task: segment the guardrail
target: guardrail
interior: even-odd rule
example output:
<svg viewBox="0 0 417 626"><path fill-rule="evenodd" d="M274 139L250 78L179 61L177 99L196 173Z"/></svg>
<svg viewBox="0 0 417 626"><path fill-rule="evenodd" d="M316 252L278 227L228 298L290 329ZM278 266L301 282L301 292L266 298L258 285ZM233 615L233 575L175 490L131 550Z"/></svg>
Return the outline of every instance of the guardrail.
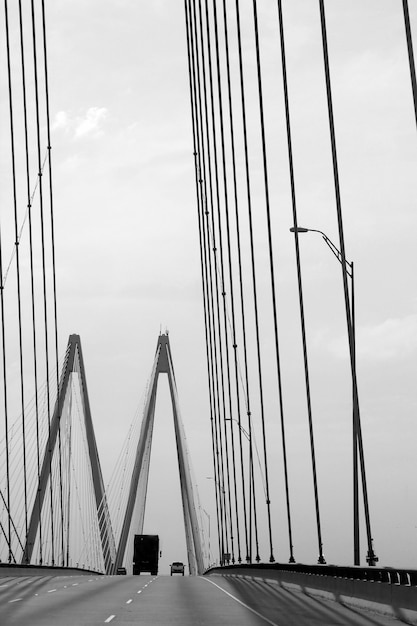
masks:
<svg viewBox="0 0 417 626"><path fill-rule="evenodd" d="M411 569L342 566L277 563L241 564L210 568L204 575L219 575L227 577L237 577L264 581L277 584L284 588L295 589L308 594L321 596L344 604L364 607L380 614L392 615L411 624L417 624L417 570Z"/></svg>

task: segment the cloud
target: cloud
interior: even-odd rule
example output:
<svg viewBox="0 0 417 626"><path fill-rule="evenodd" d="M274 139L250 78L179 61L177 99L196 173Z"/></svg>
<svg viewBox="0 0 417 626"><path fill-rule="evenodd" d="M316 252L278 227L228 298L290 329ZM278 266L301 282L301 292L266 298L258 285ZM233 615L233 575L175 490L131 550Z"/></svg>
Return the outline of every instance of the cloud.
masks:
<svg viewBox="0 0 417 626"><path fill-rule="evenodd" d="M90 107L83 115L73 118L65 111L60 111L56 113L52 126L52 130L60 130L67 133L71 132L76 140L88 136L96 137L101 135L103 132L102 127L108 112L106 108L102 107Z"/></svg>
<svg viewBox="0 0 417 626"><path fill-rule="evenodd" d="M64 129L62 130L64 130L69 128L70 122L68 115L65 111L60 111L56 113L55 118L52 125L52 130Z"/></svg>
<svg viewBox="0 0 417 626"><path fill-rule="evenodd" d="M107 109L105 108L92 107L88 109L84 118L77 118L75 130L75 138L79 138L88 135L96 136L102 133L101 126L107 115Z"/></svg>
<svg viewBox="0 0 417 626"><path fill-rule="evenodd" d="M371 327L360 328L357 330L356 343L357 356L362 359L375 360L401 359L417 351L417 314L412 314L401 318L390 318L375 326ZM343 337L338 337L329 343L329 351L339 358L346 358L348 354L347 336Z"/></svg>

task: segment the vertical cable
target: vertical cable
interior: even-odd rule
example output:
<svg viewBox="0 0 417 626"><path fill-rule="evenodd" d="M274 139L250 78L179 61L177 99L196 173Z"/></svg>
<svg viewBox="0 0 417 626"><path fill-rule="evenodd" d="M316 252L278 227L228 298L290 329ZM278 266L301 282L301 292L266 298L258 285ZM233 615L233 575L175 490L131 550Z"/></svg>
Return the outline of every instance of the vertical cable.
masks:
<svg viewBox="0 0 417 626"><path fill-rule="evenodd" d="M26 183L27 201L28 210L30 205L30 180L29 159L28 136L27 104L26 83L25 57L24 52L23 21L21 0L19 0L19 21L20 41L21 61L22 83L23 107L25 146ZM22 406L22 429L23 451L24 485L25 513L25 536L27 539L28 529L28 518L27 495L27 479L26 456L26 426L25 421L24 406ZM21 391L22 399L22 405L24 405L23 374L22 375L22 387ZM24 561L27 562L25 554ZM17 260L17 251L16 258Z"/></svg>
<svg viewBox="0 0 417 626"><path fill-rule="evenodd" d="M50 392L49 363L47 297L46 274L45 226L44 221L43 190L42 179L41 147L40 126L40 115L39 98L37 50L36 35L36 22L35 15L34 0L31 0L33 52L34 70L35 96L36 110L37 148L39 185L39 196L41 231L42 266L43 300L44 320L45 357L46 371L46 378L47 382L46 393L48 424L48 444L49 466L50 502L51 540L51 561L53 566L55 563L53 496L52 465L52 453L50 437L51 429Z"/></svg>
<svg viewBox="0 0 417 626"><path fill-rule="evenodd" d="M208 268L211 275L211 265L208 259L209 254L207 250L208 235L205 231L205 219L204 214L208 217L207 197L204 191L206 184L204 157L204 151L203 132L199 130L199 121L202 127L201 95L200 76L198 61L198 39L196 31L195 6L194 11L185 3L185 12L187 36L191 106L193 125L197 203L200 238L200 252L202 268L202 277L203 291L206 295L206 345L209 387L211 394L210 418L212 437L213 468L214 470L216 507L220 561L224 552L224 540L222 504L218 487L219 483L219 461L217 416L218 408L216 390L216 379L218 382L216 359L213 351L215 347L213 301L212 282L208 277ZM199 150L201 141L201 154ZM194 29L193 26L193 14L194 16Z"/></svg>
<svg viewBox="0 0 417 626"><path fill-rule="evenodd" d="M2 257L3 257L1 228L0 231L0 298L1 320L2 353L4 409L5 431L6 478L6 504L8 516L7 532L8 554L8 562L12 562L11 531L11 513L10 472L9 443L8 402L7 377L6 343L5 320L4 286ZM4 1L5 16L6 42L8 74L8 83L11 126L13 125L12 118L13 114L11 106L12 99L11 94L11 78L10 45L8 7L7 0ZM16 186L15 173L14 150L14 144L12 139L12 169L13 183L14 191Z"/></svg>
<svg viewBox="0 0 417 626"><path fill-rule="evenodd" d="M243 137L244 143L245 169L245 177L249 227L250 251L252 286L257 350L258 372L259 378L260 354L259 323L257 291L256 266L255 259L252 208L252 197L249 162L249 152L247 126L246 103L243 63L240 13L239 4L239 0L236 0L236 21L238 41L239 71ZM253 464L253 446L252 417L250 405L247 353L245 348L246 399L247 403L248 431L249 435L249 490L250 494L249 503L250 516L252 516L252 501L256 503ZM247 536L247 554L246 561L251 562L252 540L252 524L250 520L249 525L249 537ZM243 292L241 288L241 299ZM255 510L255 520L256 518L256 508ZM255 535L257 538L257 531Z"/></svg>
<svg viewBox="0 0 417 626"><path fill-rule="evenodd" d="M205 269L205 276L208 294L210 341L211 375L213 388L214 410L212 416L212 421L214 437L213 441L214 457L214 484L217 511L220 558L221 563L223 560L223 555L226 550L226 524L222 486L223 469L222 462L222 449L220 423L220 400L219 377L214 296L213 289L213 273L210 246L213 245L215 255L216 242L210 243L210 223L209 218L210 214L207 201L207 175L209 180L210 190L210 201L212 201L209 135L206 135L206 146L204 140L204 119L207 127L208 121L205 76L204 43L201 2L199 0L198 9L199 20L197 20L197 11L195 3L193 12L194 24L194 29L196 77L196 90L198 95L196 99L200 145L201 147L198 180L200 186L202 203L202 210L201 217L202 221ZM204 94L205 104L204 108L202 101L202 89ZM206 149L207 153L208 173L206 169ZM201 64L198 57L201 56Z"/></svg>
<svg viewBox="0 0 417 626"><path fill-rule="evenodd" d="M408 5L408 0L403 0L403 9L405 26L407 45L409 61L410 73L412 88L414 107L416 122L417 126L417 83L413 49L412 36L410 24Z"/></svg>
<svg viewBox="0 0 417 626"><path fill-rule="evenodd" d="M264 185L267 219L268 243L273 310L274 330L277 365L279 370L279 358L278 335L275 284L272 238L270 211L268 172L266 149L265 129L263 103L263 95L261 71L260 51L258 25L257 8L256 0L253 0L253 11L255 38L256 57L258 88L262 149ZM274 562L272 539L269 484L266 442L265 420L262 393L261 398L261 414L264 452L265 481L266 485L266 499L269 531L270 551L270 562Z"/></svg>
<svg viewBox="0 0 417 626"><path fill-rule="evenodd" d="M29 194L28 203L29 237L30 259L30 271L31 293L32 331L33 360L34 372L34 388L35 410L36 432L36 453L37 475L38 486L40 485L41 473L40 443L40 424L39 403L38 380L37 343L36 320L35 295L35 282L33 233L32 208L30 195ZM39 525L39 564L43 565L43 532L41 502L38 499L39 507L37 512ZM24 559L27 561L27 552Z"/></svg>
<svg viewBox="0 0 417 626"><path fill-rule="evenodd" d="M232 163L233 186L236 226L236 233L239 271L241 294L242 296L242 270L240 240L236 164L232 99L230 68L229 41L226 4L225 0L223 0L223 15L225 46L225 52L227 76L228 110L229 114L230 134L230 139ZM241 449L242 437L241 414L239 384L238 357L237 349L236 324L233 279L231 259L231 251L229 221L227 216L227 230L229 257L229 268L231 303L232 329L232 342L233 347L235 380L237 421L239 429L239 440ZM241 563L240 529L238 503L238 498L236 464L236 460L234 439L233 418L231 417L230 422L230 428L232 447L232 456L236 522L238 549L238 562ZM244 319L244 306L242 301L242 315ZM243 460L243 455L241 455L241 464Z"/></svg>
<svg viewBox="0 0 417 626"><path fill-rule="evenodd" d="M354 403L356 410L356 420L362 477L365 516L368 548L367 560L370 565L375 565L378 560L373 550L369 509L361 432L355 357L355 352L352 319L349 298L349 292L347 280L347 272L342 213L335 132L328 50L324 0L319 0L325 75L331 145L335 193L340 246L343 284L347 325Z"/></svg>
<svg viewBox="0 0 417 626"><path fill-rule="evenodd" d="M219 113L221 157L221 171L223 179L224 203L224 208L226 228L226 236L229 266L229 274L230 296L233 319L234 317L234 305L233 282L231 259L230 228L229 217L229 204L227 186L227 175L226 164L222 92L218 28L218 24L216 4L216 0L213 0L213 11L216 65L217 89ZM218 223L220 247L220 259L221 281L223 304L223 316L225 347L227 387L230 421L233 415L232 402L228 332L226 298L227 294L226 289L224 265L225 264L223 251L224 247L222 234L220 202L218 202ZM226 431L226 421L224 421L224 433L227 479L229 498L229 511L231 530L232 557L234 561L233 527L232 520L230 478L230 469L229 460L228 439ZM235 337L233 337L233 344L235 344Z"/></svg>
<svg viewBox="0 0 417 626"><path fill-rule="evenodd" d="M221 423L225 421L226 411L225 388L224 359L224 352L221 325L220 300L219 293L223 299L223 311L225 294L224 287L223 258L223 249L220 212L219 170L217 148L217 136L215 122L215 115L213 73L211 55L209 13L207 0L205 0L206 33L208 68L208 79L210 99L211 131L213 138L213 144L212 148L214 173L210 170L215 182L214 193L210 186L211 215L211 230L213 239L214 287L216 298L215 306L216 318L214 324L217 328L218 352L215 342L215 349L216 361L219 365L220 370L221 394L221 402L218 394L220 408L218 429L221 466L221 472L219 489L221 490L222 499L225 504L225 485L224 481L225 471L223 447L223 434ZM218 218L218 240L216 243L215 234L216 230L215 225L213 198L215 198ZM228 537L226 515L226 510L224 510L226 550L228 553ZM219 286L219 269L217 255L218 248L220 250L221 292ZM207 233L211 231L207 223ZM209 132L208 125L206 131L208 138ZM225 333L225 340L227 343L227 333ZM226 478L228 467L226 464ZM205 100L207 112L207 100Z"/></svg>
<svg viewBox="0 0 417 626"><path fill-rule="evenodd" d="M26 177L27 199L27 208L29 228L29 248L30 270L31 312L33 357L34 387L35 420L36 424L36 456L37 478L39 485L40 477L40 433L39 410L38 383L37 346L36 329L35 291L34 268L34 256L33 233L32 208L32 197L30 187L30 173L29 150L28 126L25 61L23 39L23 25L21 0L19 0L19 11L21 54L23 93L24 129L25 145ZM38 512L39 528L39 562L42 566L43 560L43 535L41 510L39 506ZM28 558L26 550L23 559L27 564Z"/></svg>
<svg viewBox="0 0 417 626"><path fill-rule="evenodd" d="M54 322L55 361L56 371L56 380L57 398L59 391L59 368L58 361L59 357L58 340L57 290L56 283L56 263L55 240L54 211L52 177L51 142L50 123L49 88L46 36L45 2L42 0L42 27L43 43L44 65L45 91L46 113L47 142L48 158L49 184L50 219L51 237L52 267L53 300ZM61 543L62 563L64 563L64 532L62 478L63 473L62 471L61 428L59 428L58 435L59 457L59 487L60 499L61 521Z"/></svg>
<svg viewBox="0 0 417 626"><path fill-rule="evenodd" d="M293 160L291 130L289 101L288 90L284 30L282 11L282 1L278 0L277 4L278 8L278 16L280 35L282 72L283 80L286 121L288 155L290 175L292 205L294 225L297 226L297 214ZM303 341L303 347L306 385L308 398L310 398L307 353L305 333L304 313L302 283L300 257L299 252L298 238L296 235L296 257L299 300ZM294 562L291 519L288 475L286 445L284 423L282 417L281 425L284 467L285 486L286 494L287 516L290 555L289 562Z"/></svg>

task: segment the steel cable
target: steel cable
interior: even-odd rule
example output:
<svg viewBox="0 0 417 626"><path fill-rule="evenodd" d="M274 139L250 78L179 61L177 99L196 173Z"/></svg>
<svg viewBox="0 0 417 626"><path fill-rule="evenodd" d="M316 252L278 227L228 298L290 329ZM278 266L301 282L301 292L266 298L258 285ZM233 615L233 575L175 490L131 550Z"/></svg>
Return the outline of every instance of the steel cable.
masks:
<svg viewBox="0 0 417 626"><path fill-rule="evenodd" d="M49 350L48 327L47 293L46 274L46 250L45 233L44 212L43 191L41 165L41 142L40 119L39 90L36 27L34 0L31 0L32 30L33 53L36 119L37 152L39 179L39 198L40 220L41 242L42 272L43 298L43 323L46 377L48 384L46 390L46 398L50 437L50 422L51 418L49 380ZM52 460L52 451L48 442L49 468L50 504L51 542L51 560L53 565L55 564L54 545L54 522L53 499Z"/></svg>
<svg viewBox="0 0 417 626"><path fill-rule="evenodd" d="M258 91L261 137L262 145L262 152L265 198L267 222L269 259L273 309L274 331L277 365L279 370L278 356L279 357L277 320L275 279L272 242L268 174L265 131L262 80L261 72L260 49L258 26L257 5L255 0L253 0L253 15L255 39L256 59ZM263 440L265 477L267 496L267 500L266 498L270 548L270 562L274 561L272 538L272 533L268 468L266 438L263 391L260 356L259 357L258 367L259 375L260 399L261 407L261 417ZM259 349L257 354L261 355ZM259 336L257 340L259 343Z"/></svg>
<svg viewBox="0 0 417 626"><path fill-rule="evenodd" d="M349 291L347 281L347 266L345 250L343 223L336 141L330 72L324 0L319 0L323 52L328 112L332 159L336 208L339 235L343 285L347 326L352 380L353 401L357 411L354 420L356 428L362 479L362 486L368 549L368 563L373 566L377 561L373 548L366 477L363 445L360 420L354 344L352 315L349 300Z"/></svg>
<svg viewBox="0 0 417 626"><path fill-rule="evenodd" d="M44 0L42 0L42 28L44 67L45 99L47 144L48 156L49 190L50 216L51 247L52 269L53 304L54 320L54 336L57 394L59 389L59 381L58 358L59 353L58 342L58 325L57 302L56 271L55 232L54 221L54 208L53 197L52 174L51 143L50 120L49 89L47 51L45 4ZM64 554L64 531L63 508L62 479L61 437L61 429L59 429L58 435L59 457L59 483L61 518L61 546L62 554Z"/></svg>
<svg viewBox="0 0 417 626"><path fill-rule="evenodd" d="M411 83L412 87L413 98L415 117L417 126L417 85L415 65L413 49L412 36L410 24L409 12L408 5L408 0L403 0L403 6L404 20L406 35L407 46L409 62Z"/></svg>

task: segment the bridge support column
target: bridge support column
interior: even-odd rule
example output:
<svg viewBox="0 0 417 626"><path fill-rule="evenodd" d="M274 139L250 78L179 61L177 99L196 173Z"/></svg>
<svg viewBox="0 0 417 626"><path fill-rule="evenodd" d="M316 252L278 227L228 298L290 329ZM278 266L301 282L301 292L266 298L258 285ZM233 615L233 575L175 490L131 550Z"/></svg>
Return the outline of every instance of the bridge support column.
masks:
<svg viewBox="0 0 417 626"><path fill-rule="evenodd" d="M132 519L135 507L138 507L139 521L135 530L137 534L142 534L146 500L155 409L156 397L159 374L166 373L168 377L173 414L183 510L186 540L190 575L202 574L204 570L203 555L190 470L187 459L187 454L184 430L180 416L178 398L169 342L168 334L161 334L158 339L154 363L145 408L139 441L137 447L135 463L132 475L127 505L116 556L115 569L123 564L128 538L131 532Z"/></svg>

